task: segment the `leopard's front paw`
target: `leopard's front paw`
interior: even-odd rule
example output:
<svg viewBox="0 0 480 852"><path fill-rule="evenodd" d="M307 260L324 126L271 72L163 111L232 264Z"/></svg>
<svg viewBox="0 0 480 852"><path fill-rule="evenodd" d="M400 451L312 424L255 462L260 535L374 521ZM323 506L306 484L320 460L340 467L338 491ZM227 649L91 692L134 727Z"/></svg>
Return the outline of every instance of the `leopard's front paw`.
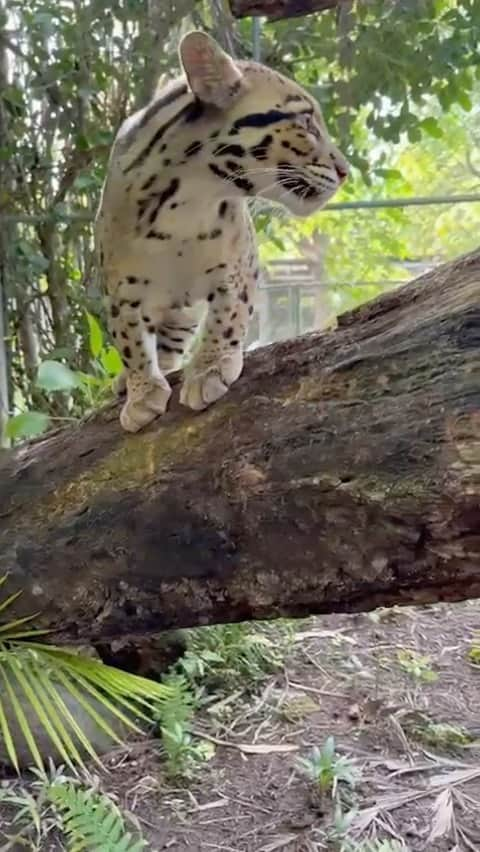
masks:
<svg viewBox="0 0 480 852"><path fill-rule="evenodd" d="M154 379L144 380L141 385L132 386L128 378L127 383L127 400L121 411L120 420L122 427L128 432L137 432L151 422L159 415L165 412L171 393L171 389L165 379Z"/></svg>
<svg viewBox="0 0 480 852"><path fill-rule="evenodd" d="M127 388L127 375L125 371L124 370L113 379L112 388L115 395L119 397L125 395Z"/></svg>
<svg viewBox="0 0 480 852"><path fill-rule="evenodd" d="M233 356L224 356L218 363L207 368L202 371L197 371L194 367L185 369L184 381L180 393L180 403L196 411L203 410L226 394L229 388L240 376L243 366L243 358L240 351Z"/></svg>

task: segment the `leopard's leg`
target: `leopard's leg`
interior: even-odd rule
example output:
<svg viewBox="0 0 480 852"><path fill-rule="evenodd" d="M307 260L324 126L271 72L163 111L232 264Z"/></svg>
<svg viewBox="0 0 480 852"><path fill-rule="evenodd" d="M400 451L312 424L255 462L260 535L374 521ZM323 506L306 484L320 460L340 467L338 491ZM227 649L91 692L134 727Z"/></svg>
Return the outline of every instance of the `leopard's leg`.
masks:
<svg viewBox="0 0 480 852"><path fill-rule="evenodd" d="M162 322L156 327L157 341L157 351L159 367L165 375L181 368L190 349L200 321L203 310L195 306L193 307L171 308L163 313Z"/></svg>
<svg viewBox="0 0 480 852"><path fill-rule="evenodd" d="M224 284L217 284L208 295L208 308L191 358L185 367L183 384L180 395L180 401L185 405L195 410L201 410L222 397L241 374L243 366L243 345L247 333L249 320L253 312L254 276L249 274L240 280L228 281Z"/></svg>
<svg viewBox="0 0 480 852"><path fill-rule="evenodd" d="M170 387L159 367L156 349L156 329L146 319L142 312L141 290L137 290L137 284L129 284L128 280L119 284L114 293L109 296L109 327L123 361L127 397L120 415L121 424L126 431L135 432L148 424L158 415L165 412L171 392ZM119 386L123 381L120 377Z"/></svg>

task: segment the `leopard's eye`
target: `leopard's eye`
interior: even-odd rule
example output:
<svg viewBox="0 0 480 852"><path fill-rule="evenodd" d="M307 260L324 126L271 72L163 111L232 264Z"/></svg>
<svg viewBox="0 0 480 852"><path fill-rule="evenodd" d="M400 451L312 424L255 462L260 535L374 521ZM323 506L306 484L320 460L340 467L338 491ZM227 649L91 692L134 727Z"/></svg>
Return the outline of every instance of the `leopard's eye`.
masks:
<svg viewBox="0 0 480 852"><path fill-rule="evenodd" d="M314 135L318 135L318 130L313 114L309 112L298 113L297 119L298 123L308 132Z"/></svg>

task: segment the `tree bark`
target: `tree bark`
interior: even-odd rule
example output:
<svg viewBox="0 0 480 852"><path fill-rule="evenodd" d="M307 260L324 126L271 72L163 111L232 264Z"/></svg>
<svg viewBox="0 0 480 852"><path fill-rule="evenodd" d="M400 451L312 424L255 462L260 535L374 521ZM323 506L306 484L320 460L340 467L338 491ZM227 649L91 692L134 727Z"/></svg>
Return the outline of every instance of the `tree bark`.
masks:
<svg viewBox="0 0 480 852"><path fill-rule="evenodd" d="M323 11L340 6L344 2L350 2L350 0L230 0L230 5L233 15L238 18L250 16L266 16L269 21L306 15L316 12Z"/></svg>
<svg viewBox="0 0 480 852"><path fill-rule="evenodd" d="M8 612L10 617L39 612L36 624L53 630L53 638L67 642L103 641L197 624L343 611L363 611L382 605L422 603L480 597L480 253L466 256L340 318L337 329L260 349L248 357L244 375L224 399L200 415L173 404L168 414L148 431L133 436L121 432L116 402L90 420L7 454L0 464L0 575L10 573L1 595L25 590Z"/></svg>

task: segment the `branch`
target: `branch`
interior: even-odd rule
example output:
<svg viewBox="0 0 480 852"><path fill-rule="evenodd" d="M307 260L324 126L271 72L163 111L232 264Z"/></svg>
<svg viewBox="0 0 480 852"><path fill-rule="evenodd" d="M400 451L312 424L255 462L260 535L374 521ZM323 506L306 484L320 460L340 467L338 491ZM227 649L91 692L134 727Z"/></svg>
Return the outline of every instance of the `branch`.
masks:
<svg viewBox="0 0 480 852"><path fill-rule="evenodd" d="M232 13L235 17L240 18L251 16L266 16L269 21L306 15L338 7L345 2L351 2L351 0L230 0L230 5Z"/></svg>
<svg viewBox="0 0 480 852"><path fill-rule="evenodd" d="M480 596L480 309L480 253L466 256L340 318L338 329L260 349L248 357L244 375L225 398L207 411L196 415L174 403L168 414L147 432L131 435L120 432L116 402L82 425L63 430L3 456L0 462L0 575L10 573L1 595L25 590L9 611L9 617L39 612L38 625L51 629L64 642L101 641L198 624L337 611L364 611L380 605L423 603Z"/></svg>

